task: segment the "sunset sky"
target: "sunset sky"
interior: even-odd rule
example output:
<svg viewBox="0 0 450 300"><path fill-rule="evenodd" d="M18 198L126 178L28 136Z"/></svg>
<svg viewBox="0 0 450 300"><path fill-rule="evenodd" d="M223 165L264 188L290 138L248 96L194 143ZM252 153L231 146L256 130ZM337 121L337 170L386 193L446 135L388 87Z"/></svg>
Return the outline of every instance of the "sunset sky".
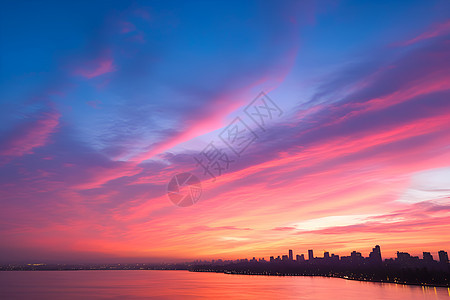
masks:
<svg viewBox="0 0 450 300"><path fill-rule="evenodd" d="M430 251L437 259L437 251L450 249L450 1L330 1L5 1L0 11L0 262L140 262L222 258L233 259L286 254L288 248L298 254L313 248L319 257L325 250L344 256L357 249L366 257L373 246L380 244L383 258L394 257L397 250L421 256L422 251ZM166 189L174 175L188 171L201 180L202 193L198 202L185 208L172 204ZM224 130L238 116L256 137L238 157L222 140ZM214 180L194 161L211 142L233 162ZM262 91L280 110L261 128L246 114L245 109Z"/></svg>

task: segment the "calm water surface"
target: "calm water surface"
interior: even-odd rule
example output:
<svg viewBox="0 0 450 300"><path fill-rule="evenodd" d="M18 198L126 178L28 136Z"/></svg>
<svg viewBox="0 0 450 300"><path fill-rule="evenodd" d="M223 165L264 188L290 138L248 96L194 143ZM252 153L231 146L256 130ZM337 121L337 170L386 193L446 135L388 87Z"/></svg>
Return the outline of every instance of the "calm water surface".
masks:
<svg viewBox="0 0 450 300"><path fill-rule="evenodd" d="M7 271L0 272L0 299L175 299L340 299L357 300L380 299L396 300L417 299L450 299L450 291L446 288L426 288L411 286L352 281L335 278L309 277L286 277L264 276L229 275L217 273L197 273L185 271L154 271L140 270L120 271Z"/></svg>

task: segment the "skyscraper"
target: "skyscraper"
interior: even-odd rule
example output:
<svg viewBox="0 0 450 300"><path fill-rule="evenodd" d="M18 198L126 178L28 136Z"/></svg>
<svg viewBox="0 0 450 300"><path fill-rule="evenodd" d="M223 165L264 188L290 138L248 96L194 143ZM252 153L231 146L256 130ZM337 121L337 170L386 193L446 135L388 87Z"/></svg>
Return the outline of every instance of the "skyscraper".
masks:
<svg viewBox="0 0 450 300"><path fill-rule="evenodd" d="M313 250L311 249L309 250L308 251L308 260L312 261L314 258L313 254Z"/></svg>
<svg viewBox="0 0 450 300"><path fill-rule="evenodd" d="M449 262L448 253L446 251L442 250L438 252L439 256L439 261L442 263L447 263Z"/></svg>
<svg viewBox="0 0 450 300"><path fill-rule="evenodd" d="M372 250L372 251L369 255L369 257L370 261L376 264L380 264L382 263L381 250L379 245L376 245Z"/></svg>
<svg viewBox="0 0 450 300"><path fill-rule="evenodd" d="M426 262L433 262L433 258L430 252L423 252L423 260Z"/></svg>
<svg viewBox="0 0 450 300"><path fill-rule="evenodd" d="M289 252L289 260L292 261L293 259L293 250L290 249Z"/></svg>

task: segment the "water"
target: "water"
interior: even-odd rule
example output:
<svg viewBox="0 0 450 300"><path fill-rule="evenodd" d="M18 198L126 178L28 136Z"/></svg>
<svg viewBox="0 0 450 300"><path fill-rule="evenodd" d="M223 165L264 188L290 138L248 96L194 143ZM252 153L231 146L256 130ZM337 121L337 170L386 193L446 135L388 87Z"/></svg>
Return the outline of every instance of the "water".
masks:
<svg viewBox="0 0 450 300"><path fill-rule="evenodd" d="M232 275L216 273L199 273L184 271L154 271L140 270L121 271L6 271L0 272L0 299L175 299L327 299L366 300L373 299L394 300L417 299L450 299L450 290L446 288L426 288L415 286L352 281L336 278L310 277L286 277L264 276Z"/></svg>

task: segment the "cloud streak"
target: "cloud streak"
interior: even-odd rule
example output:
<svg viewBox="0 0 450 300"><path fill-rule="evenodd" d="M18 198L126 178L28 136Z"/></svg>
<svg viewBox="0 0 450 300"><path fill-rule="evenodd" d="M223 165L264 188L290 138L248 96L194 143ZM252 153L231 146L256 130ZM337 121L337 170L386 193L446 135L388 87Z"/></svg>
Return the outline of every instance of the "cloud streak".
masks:
<svg viewBox="0 0 450 300"><path fill-rule="evenodd" d="M2 145L0 148L0 155L7 157L18 157L29 154L32 154L35 149L46 145L50 140L50 136L58 129L59 121L61 115L57 112L53 111L51 112L43 112L26 122L17 127L17 128L2 140Z"/></svg>

